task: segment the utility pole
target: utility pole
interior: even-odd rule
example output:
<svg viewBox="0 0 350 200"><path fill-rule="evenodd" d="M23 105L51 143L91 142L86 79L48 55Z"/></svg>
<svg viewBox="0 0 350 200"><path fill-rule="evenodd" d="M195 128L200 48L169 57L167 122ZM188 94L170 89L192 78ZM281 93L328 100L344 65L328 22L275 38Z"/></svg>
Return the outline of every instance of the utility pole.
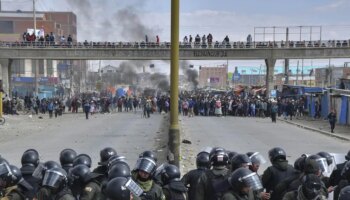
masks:
<svg viewBox="0 0 350 200"><path fill-rule="evenodd" d="M36 14L35 1L37 0L33 0L33 13L34 27L34 33L36 36Z"/></svg>
<svg viewBox="0 0 350 200"><path fill-rule="evenodd" d="M170 117L169 140L168 145L169 143L169 151L173 156L173 160L171 163L179 167L180 153L180 131L178 117L178 101L179 93L178 89L179 77L179 20L180 0L171 0L171 59L171 83L170 94L171 102Z"/></svg>

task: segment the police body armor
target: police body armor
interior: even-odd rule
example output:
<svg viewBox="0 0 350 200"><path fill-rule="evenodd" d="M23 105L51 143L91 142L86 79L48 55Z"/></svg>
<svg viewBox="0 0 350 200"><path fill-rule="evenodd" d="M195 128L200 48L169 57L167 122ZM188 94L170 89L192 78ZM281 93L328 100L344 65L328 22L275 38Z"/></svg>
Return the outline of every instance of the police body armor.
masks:
<svg viewBox="0 0 350 200"><path fill-rule="evenodd" d="M26 181L33 187L32 190L25 191L25 195L31 199L34 198L39 189L40 180L32 176L33 172L34 172L35 168L34 166L25 166L21 168L20 168L23 178Z"/></svg>
<svg viewBox="0 0 350 200"><path fill-rule="evenodd" d="M274 166L272 166L268 168L270 170L271 174L272 180L268 186L266 186L266 191L272 193L271 199L275 199L273 192L275 188L279 183L288 178L294 175L294 169L290 166L288 166L287 170L284 171L280 170Z"/></svg>
<svg viewBox="0 0 350 200"><path fill-rule="evenodd" d="M220 199L226 191L230 188L230 184L227 181L227 177L223 175L216 175L210 170L204 171L207 178L208 183L206 185L206 194L209 194L210 196L210 197L206 199L213 199L211 200Z"/></svg>
<svg viewBox="0 0 350 200"><path fill-rule="evenodd" d="M185 186L180 182L173 182L163 187L163 189L167 190L169 193L169 198L167 195L166 199L169 200L188 200L187 193ZM178 186L178 183L181 183L183 187L184 188Z"/></svg>
<svg viewBox="0 0 350 200"><path fill-rule="evenodd" d="M187 184L190 186L188 192L189 199L194 199L195 197L196 189L198 182L199 179L205 171L208 171L205 169L196 169L191 171L186 175L182 178L186 177L186 180L183 179L184 184ZM186 186L188 185L184 185Z"/></svg>

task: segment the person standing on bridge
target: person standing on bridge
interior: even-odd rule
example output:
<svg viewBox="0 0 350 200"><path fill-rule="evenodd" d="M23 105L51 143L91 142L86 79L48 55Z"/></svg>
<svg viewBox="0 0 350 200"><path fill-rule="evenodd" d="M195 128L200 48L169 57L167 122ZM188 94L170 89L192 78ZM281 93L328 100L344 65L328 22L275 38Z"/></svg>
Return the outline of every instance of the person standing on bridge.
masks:
<svg viewBox="0 0 350 200"><path fill-rule="evenodd" d="M156 42L158 46L160 42L160 39L158 35L156 37Z"/></svg>

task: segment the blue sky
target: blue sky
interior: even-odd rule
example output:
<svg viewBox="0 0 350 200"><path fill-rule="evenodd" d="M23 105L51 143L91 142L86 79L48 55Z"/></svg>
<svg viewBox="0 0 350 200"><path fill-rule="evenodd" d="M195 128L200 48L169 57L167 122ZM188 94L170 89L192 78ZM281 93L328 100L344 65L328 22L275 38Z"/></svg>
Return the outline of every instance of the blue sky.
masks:
<svg viewBox="0 0 350 200"><path fill-rule="evenodd" d="M350 25L349 18L350 0L235 0L181 0L180 33L180 41L186 35L207 34L211 32L215 40L221 41L227 34L231 41L238 41L245 40L248 34L254 34L254 27L263 26L322 26L322 39L350 39ZM170 41L170 0L51 0L37 0L37 10L60 11L72 11L77 14L78 24L78 40L111 41L136 41L144 39L144 34L149 35L149 40L155 40L155 35L159 35L161 41ZM6 10L16 9L27 10L32 10L32 0L2 0L2 7ZM124 10L136 16L145 33L135 34L135 24L128 22L122 23L117 16L119 10ZM234 70L234 66L257 66L264 65L264 61L229 61L230 70ZM228 61L191 61L196 66L202 65L213 66L226 63ZM299 28L291 28L290 40L299 40ZM309 29L303 29L302 40L310 38ZM320 34L317 27L311 35L313 39L319 39ZM312 61L316 65L327 65L329 61ZM345 60L332 60L332 64L341 65ZM285 40L285 34L276 35L276 40ZM272 40L272 34L266 36L264 40ZM256 40L262 40L262 35L256 35ZM296 66L297 60L290 62ZM160 62L161 67L166 64ZM282 65L279 61L276 65Z"/></svg>

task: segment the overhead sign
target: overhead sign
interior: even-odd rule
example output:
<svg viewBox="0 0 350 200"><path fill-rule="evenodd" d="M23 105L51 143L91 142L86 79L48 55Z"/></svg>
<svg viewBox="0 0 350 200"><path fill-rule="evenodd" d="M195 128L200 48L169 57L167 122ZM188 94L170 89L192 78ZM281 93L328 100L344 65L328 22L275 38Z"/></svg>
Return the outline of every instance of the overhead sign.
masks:
<svg viewBox="0 0 350 200"><path fill-rule="evenodd" d="M235 81L239 81L241 78L241 74L237 72L238 73L234 73L232 76L232 80Z"/></svg>

